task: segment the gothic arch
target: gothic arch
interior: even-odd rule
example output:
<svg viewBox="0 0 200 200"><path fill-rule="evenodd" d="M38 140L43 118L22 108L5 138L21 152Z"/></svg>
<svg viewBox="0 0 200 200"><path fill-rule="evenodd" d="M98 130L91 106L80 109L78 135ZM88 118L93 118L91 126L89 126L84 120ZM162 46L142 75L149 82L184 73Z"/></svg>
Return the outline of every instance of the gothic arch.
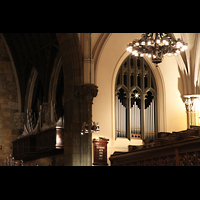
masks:
<svg viewBox="0 0 200 200"><path fill-rule="evenodd" d="M50 102L52 100L54 104L56 100L56 90L59 77L59 74L62 66L62 62L60 53L58 53L57 57L56 57L52 72L50 80L49 89L49 98L48 98Z"/></svg>
<svg viewBox="0 0 200 200"><path fill-rule="evenodd" d="M21 98L21 93L19 81L17 73L15 64L13 58L13 56L12 55L9 47L3 34L4 33L0 33L0 37L2 38L6 48L11 61L12 66L14 74L17 87L18 101L18 111L20 112L22 111Z"/></svg>
<svg viewBox="0 0 200 200"><path fill-rule="evenodd" d="M159 68L155 67L155 66L148 57L144 56L144 58L148 64L154 76L157 88L157 94L158 102L157 100L158 108L158 132L165 131L166 131L166 112L165 93L165 87L163 77L161 72ZM112 80L112 98L111 96L112 102L112 125L112 132L115 133L115 106L114 108L115 102L115 83L117 75L118 72L121 65L130 53L125 51L118 60L114 69ZM115 134L113 134L113 139L115 138Z"/></svg>
<svg viewBox="0 0 200 200"><path fill-rule="evenodd" d="M30 79L29 77L28 85L26 93L25 102L26 106L25 104L25 109L31 110L31 108L33 96L34 89L36 80L38 76L38 73L36 69L34 67L31 72Z"/></svg>

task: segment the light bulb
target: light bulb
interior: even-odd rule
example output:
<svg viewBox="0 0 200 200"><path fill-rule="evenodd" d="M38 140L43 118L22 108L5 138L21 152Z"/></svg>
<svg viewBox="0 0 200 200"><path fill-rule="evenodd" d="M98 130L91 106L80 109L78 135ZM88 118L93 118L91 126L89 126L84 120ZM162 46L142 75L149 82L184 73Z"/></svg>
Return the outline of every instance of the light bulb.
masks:
<svg viewBox="0 0 200 200"><path fill-rule="evenodd" d="M132 46L128 46L126 50L131 53L132 51Z"/></svg>
<svg viewBox="0 0 200 200"><path fill-rule="evenodd" d="M160 44L160 39L157 39L156 42L158 44Z"/></svg>
<svg viewBox="0 0 200 200"><path fill-rule="evenodd" d="M134 55L138 53L137 49L136 51L135 49L133 52L132 50L132 55Z"/></svg>
<svg viewBox="0 0 200 200"><path fill-rule="evenodd" d="M170 57L173 55L170 53L166 54Z"/></svg>
<svg viewBox="0 0 200 200"><path fill-rule="evenodd" d="M183 48L179 49L183 52L185 49Z"/></svg>
<svg viewBox="0 0 200 200"><path fill-rule="evenodd" d="M151 41L148 41L147 44L148 46L151 45Z"/></svg>
<svg viewBox="0 0 200 200"><path fill-rule="evenodd" d="M188 49L187 45L183 45L182 47L185 51L186 50Z"/></svg>
<svg viewBox="0 0 200 200"><path fill-rule="evenodd" d="M168 44L169 46L169 43L165 38L163 41L163 44L167 46Z"/></svg>
<svg viewBox="0 0 200 200"><path fill-rule="evenodd" d="M183 46L183 44L182 43L178 41L176 45L177 48L179 48Z"/></svg>

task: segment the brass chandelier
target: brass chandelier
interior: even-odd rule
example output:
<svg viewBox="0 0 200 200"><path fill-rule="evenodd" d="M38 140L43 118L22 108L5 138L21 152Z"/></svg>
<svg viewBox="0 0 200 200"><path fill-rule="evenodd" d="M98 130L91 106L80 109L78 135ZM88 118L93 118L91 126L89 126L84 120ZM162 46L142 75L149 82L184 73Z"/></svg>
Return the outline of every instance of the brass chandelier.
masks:
<svg viewBox="0 0 200 200"><path fill-rule="evenodd" d="M152 62L156 64L157 67L159 65L158 64L162 62L163 56L173 56L171 55L178 56L182 50L183 51L187 50L187 46L189 45L179 38L177 40L172 37L172 34L168 33L143 33L141 39L138 39L132 41L132 42L127 45L127 51L131 53L133 54L131 55L143 57L145 55L152 59Z"/></svg>

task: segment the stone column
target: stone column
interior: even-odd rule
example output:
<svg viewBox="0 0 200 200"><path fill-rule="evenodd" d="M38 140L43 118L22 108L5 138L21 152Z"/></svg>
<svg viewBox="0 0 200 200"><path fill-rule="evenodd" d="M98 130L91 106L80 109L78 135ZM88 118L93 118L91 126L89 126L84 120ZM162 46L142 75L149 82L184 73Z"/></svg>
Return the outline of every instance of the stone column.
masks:
<svg viewBox="0 0 200 200"><path fill-rule="evenodd" d="M184 102L186 107L187 119L187 128L190 128L191 125L199 126L200 125L199 121L200 117L199 118L200 110L200 95L196 95L197 94L193 95L185 95L183 96L185 100Z"/></svg>
<svg viewBox="0 0 200 200"><path fill-rule="evenodd" d="M80 107L81 108L79 112L80 114L80 119L82 125L85 122L91 125L92 125L92 110L93 98L97 96L98 91L98 87L96 85L92 84L84 84L75 87L75 96L79 99ZM92 133L90 132L83 135L81 135L81 129L79 133L81 136L80 144L81 146L80 150L81 152L81 165L84 166L91 166L92 164Z"/></svg>
<svg viewBox="0 0 200 200"><path fill-rule="evenodd" d="M83 61L84 77L84 83L86 84L90 83L94 83L94 60L92 58L91 45L92 42L91 37L91 33L81 33L80 41L82 48Z"/></svg>

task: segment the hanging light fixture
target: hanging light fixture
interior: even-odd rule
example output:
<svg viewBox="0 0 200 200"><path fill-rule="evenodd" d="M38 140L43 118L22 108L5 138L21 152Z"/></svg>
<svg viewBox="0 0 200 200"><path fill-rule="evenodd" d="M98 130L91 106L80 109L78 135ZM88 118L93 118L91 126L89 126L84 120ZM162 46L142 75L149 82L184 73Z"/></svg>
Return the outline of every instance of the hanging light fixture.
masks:
<svg viewBox="0 0 200 200"><path fill-rule="evenodd" d="M163 56L173 56L171 55L178 56L182 50L183 51L187 50L187 46L189 45L179 38L180 39L175 40L170 33L143 33L141 39L138 39L132 41L132 42L127 45L127 49L126 50L131 53L133 54L131 55L143 57L145 55L152 59L152 62L156 64L157 67L159 65L158 64L162 62Z"/></svg>
<svg viewBox="0 0 200 200"><path fill-rule="evenodd" d="M84 133L89 133L89 132L93 133L94 132L99 132L100 130L98 122L96 124L94 121L92 125L88 125L85 121L82 126L81 136L82 135L86 134Z"/></svg>

